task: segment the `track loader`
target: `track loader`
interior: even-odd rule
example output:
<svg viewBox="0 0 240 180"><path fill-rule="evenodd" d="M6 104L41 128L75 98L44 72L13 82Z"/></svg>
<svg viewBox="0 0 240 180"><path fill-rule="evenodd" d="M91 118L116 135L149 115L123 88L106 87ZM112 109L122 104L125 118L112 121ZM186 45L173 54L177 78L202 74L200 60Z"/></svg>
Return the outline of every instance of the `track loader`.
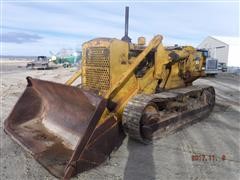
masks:
<svg viewBox="0 0 240 180"><path fill-rule="evenodd" d="M82 47L82 66L65 84L61 84L27 77L28 85L4 124L5 131L13 140L19 144L53 175L60 178L68 179L79 173L95 167L105 161L112 151L120 146L126 134L131 138L146 144L174 132L185 125L201 119L210 113L215 103L215 95L214 88L210 86L192 86L193 81L204 75L204 70L206 57L204 51L198 50L190 46L182 46L164 47L162 43L163 37L157 34L146 46L145 37L140 37L137 43L131 43L127 30L128 23L126 22L125 35L121 40L113 38L97 38L84 43ZM72 86L73 82L81 80L80 87ZM128 8L126 8L126 18L128 22Z"/></svg>

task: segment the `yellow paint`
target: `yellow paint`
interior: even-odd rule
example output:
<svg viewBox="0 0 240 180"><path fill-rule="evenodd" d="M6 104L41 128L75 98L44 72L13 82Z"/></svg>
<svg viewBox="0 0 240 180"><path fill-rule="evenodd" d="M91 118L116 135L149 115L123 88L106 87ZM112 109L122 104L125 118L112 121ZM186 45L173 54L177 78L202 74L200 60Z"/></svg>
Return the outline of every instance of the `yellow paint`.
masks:
<svg viewBox="0 0 240 180"><path fill-rule="evenodd" d="M67 85L71 85L76 79L78 79L82 74L81 68L80 70L74 73L72 77L71 75L71 78L67 80L65 84Z"/></svg>
<svg viewBox="0 0 240 180"><path fill-rule="evenodd" d="M104 122L107 116L114 114L120 120L124 108L131 98L137 94L141 93L146 94L154 94L158 85L162 90L183 87L204 74L202 68L205 63L205 59L202 54L192 47L191 46L181 47L181 49L168 49L161 44L162 36L158 35L153 38L148 45L144 47L142 44L134 44L125 42L117 39L103 38L94 39L83 44L82 51L82 62L81 75L83 88L97 90L101 96L108 100L116 103L117 105L114 111L110 113L106 108L101 118L98 125ZM135 72L140 63L147 60L153 60L154 64L152 66L148 66L141 77L136 77ZM70 84L80 76L80 72L77 72L73 77L68 80L66 84ZM168 55L173 52L177 58L173 59ZM150 52L154 54L151 57L147 56Z"/></svg>

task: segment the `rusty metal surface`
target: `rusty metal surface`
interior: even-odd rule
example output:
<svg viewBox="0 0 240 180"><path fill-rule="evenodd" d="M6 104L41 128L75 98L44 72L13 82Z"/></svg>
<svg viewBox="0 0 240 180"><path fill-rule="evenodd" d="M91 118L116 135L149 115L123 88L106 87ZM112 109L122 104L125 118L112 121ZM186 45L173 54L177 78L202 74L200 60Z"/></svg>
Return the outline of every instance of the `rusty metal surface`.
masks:
<svg viewBox="0 0 240 180"><path fill-rule="evenodd" d="M20 98L9 116L4 123L6 133L26 150L32 154L34 158L56 177L62 177L69 178L74 175L97 165L105 160L116 146L118 146L123 138L123 134L120 128L118 122L114 117L110 117L107 121L98 127L96 126L99 119L106 106L106 101L101 97L78 88L56 83L34 79L28 77L28 86Z"/></svg>
<svg viewBox="0 0 240 180"><path fill-rule="evenodd" d="M76 157L75 171L71 172L74 176L77 172L79 173L90 169L95 167L99 165L107 159L112 151L120 146L125 136L119 123L115 117L111 116L104 122L104 123L95 129L88 143L85 147L84 151ZM71 177L66 173L65 176L67 178Z"/></svg>
<svg viewBox="0 0 240 180"><path fill-rule="evenodd" d="M134 97L125 108L123 114L123 120L122 120L125 131L131 138L147 144L156 139L161 138L178 130L184 126L190 123L196 122L205 117L211 112L214 106L215 102L215 92L213 87L209 86L191 86L184 88L180 88L164 92L151 95L143 95L141 94Z"/></svg>

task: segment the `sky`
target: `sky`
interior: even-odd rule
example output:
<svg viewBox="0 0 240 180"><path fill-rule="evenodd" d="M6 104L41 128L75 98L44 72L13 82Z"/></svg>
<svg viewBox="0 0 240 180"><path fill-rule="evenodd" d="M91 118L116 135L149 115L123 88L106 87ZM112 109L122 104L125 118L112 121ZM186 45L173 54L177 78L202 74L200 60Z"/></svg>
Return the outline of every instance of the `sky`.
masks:
<svg viewBox="0 0 240 180"><path fill-rule="evenodd" d="M136 42L139 36L145 36L148 43L154 35L161 34L164 38L163 43L166 45L172 45L176 44L197 46L205 37L213 35L216 36L239 36L239 2L235 1L216 2L212 1L206 2L192 2L188 1L182 2L175 1L169 2L139 2L122 2L118 1L106 2L75 2L77 1L67 2L59 1L29 2L25 1L15 2L7 2L7 0L2 2L1 23L1 33L2 55L15 55L28 56L45 55L49 56L51 51L55 53L59 51L63 48L70 49L81 49L81 43L97 37L104 37L121 38L124 34L124 20L125 6L129 6L130 11L129 28L129 35L132 39L132 42Z"/></svg>

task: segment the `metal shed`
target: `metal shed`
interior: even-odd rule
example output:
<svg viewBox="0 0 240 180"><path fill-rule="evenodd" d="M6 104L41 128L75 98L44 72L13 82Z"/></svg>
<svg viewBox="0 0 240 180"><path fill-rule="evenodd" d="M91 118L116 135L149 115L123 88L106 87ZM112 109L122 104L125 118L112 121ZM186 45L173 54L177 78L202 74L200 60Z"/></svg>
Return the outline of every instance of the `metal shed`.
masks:
<svg viewBox="0 0 240 180"><path fill-rule="evenodd" d="M225 63L230 67L240 67L240 58L238 50L239 52L240 50L240 38L238 37L228 37L212 36L208 36L199 44L198 48L204 48L208 50L209 50L210 56L218 59L219 63Z"/></svg>

